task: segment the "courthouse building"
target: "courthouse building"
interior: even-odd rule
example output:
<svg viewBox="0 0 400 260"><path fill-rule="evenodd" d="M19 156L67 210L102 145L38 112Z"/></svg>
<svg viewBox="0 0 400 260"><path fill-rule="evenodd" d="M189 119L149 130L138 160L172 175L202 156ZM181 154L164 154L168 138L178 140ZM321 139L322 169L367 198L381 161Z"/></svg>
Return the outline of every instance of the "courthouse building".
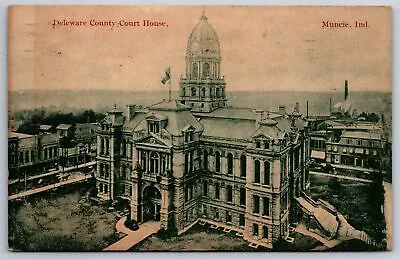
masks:
<svg viewBox="0 0 400 260"><path fill-rule="evenodd" d="M298 213L296 198L308 192L310 183L308 171L309 155L309 140L307 124L300 113L297 105L294 111L267 111L248 108L229 107L225 92L226 84L221 72L220 42L216 33L203 14L189 37L186 56L186 74L180 81L180 96L178 100L165 100L148 107L129 105L126 113L114 108L98 126L97 135L97 160L96 183L98 197L105 200L125 200L130 202L131 218L141 223L151 220L160 221L161 228L182 230L199 220L220 224L242 233L245 239L254 244L271 248L274 242L287 236L289 224L297 221Z"/></svg>

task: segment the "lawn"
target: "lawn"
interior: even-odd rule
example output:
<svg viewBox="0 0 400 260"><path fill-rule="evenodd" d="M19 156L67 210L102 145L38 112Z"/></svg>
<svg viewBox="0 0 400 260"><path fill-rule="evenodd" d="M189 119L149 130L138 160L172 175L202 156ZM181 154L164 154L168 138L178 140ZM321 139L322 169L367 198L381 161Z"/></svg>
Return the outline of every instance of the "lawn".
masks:
<svg viewBox="0 0 400 260"><path fill-rule="evenodd" d="M20 251L99 251L106 247L118 239L114 228L117 220L115 215L107 211L102 205L97 205L90 200L88 196L87 188L79 187L80 188L60 190L43 195L31 198L26 202L13 202L9 203L9 214L8 218L9 232L8 237L10 249Z"/></svg>
<svg viewBox="0 0 400 260"><path fill-rule="evenodd" d="M320 246L324 245L319 241L312 237L308 236L295 232L290 232L290 237L294 238L294 242L290 243L284 240L278 245L276 249L274 249L275 251L296 252L300 251L303 252L309 251L319 246Z"/></svg>
<svg viewBox="0 0 400 260"><path fill-rule="evenodd" d="M197 224L184 234L180 236L173 236L166 238L159 234L154 235L140 243L131 249L131 251L272 251L269 249L261 247L259 249L255 249L248 246L248 242L232 233L226 233L220 230L216 230L203 226ZM297 233L292 233L291 236L295 239L293 244L282 240L281 245L275 245L278 247L273 251L307 251L323 244L322 243L313 238Z"/></svg>
<svg viewBox="0 0 400 260"><path fill-rule="evenodd" d="M196 225L187 232L179 236L175 236L164 238L160 235L154 235L148 238L131 249L131 251L254 251L256 250L248 246L248 242L233 234L229 233L225 233L221 231L212 229L198 225Z"/></svg>
<svg viewBox="0 0 400 260"><path fill-rule="evenodd" d="M382 240L382 232L385 228L385 221L384 216L381 212L380 204L378 200L379 196L379 187L371 183L361 183L356 181L311 175L311 196L315 199L319 198L324 200L335 206L338 210L347 220L353 227L359 230L363 230L378 241Z"/></svg>

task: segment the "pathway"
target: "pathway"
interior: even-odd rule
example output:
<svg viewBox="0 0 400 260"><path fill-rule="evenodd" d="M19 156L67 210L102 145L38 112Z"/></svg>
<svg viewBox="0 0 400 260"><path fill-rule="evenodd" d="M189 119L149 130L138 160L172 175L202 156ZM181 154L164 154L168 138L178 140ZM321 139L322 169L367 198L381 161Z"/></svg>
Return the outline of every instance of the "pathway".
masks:
<svg viewBox="0 0 400 260"><path fill-rule="evenodd" d="M344 217L340 214L338 214L339 227L335 239L329 240L314 232L308 230L304 223L299 223L296 228L295 231L304 235L313 237L322 243L326 248L319 246L313 249L312 251L317 251L322 250L328 248L332 248L338 245L342 242L347 240L356 239L361 240L367 243L373 240L364 232L356 229L350 225Z"/></svg>
<svg viewBox="0 0 400 260"><path fill-rule="evenodd" d="M15 194L8 196L9 201L28 196L38 193L56 188L74 183L85 181L93 177L90 175L81 175L74 178L64 181L49 185L38 188L27 190L26 191Z"/></svg>
<svg viewBox="0 0 400 260"><path fill-rule="evenodd" d="M102 250L105 251L126 251L135 245L151 235L157 233L160 229L160 222L150 221L146 222L140 225L138 230L134 231L127 228L124 224L127 218L126 216L118 221L116 225L116 230L127 235L121 239L113 244Z"/></svg>
<svg viewBox="0 0 400 260"><path fill-rule="evenodd" d="M30 176L26 179L27 181L45 177L47 176L54 175L59 173L73 171L79 169L88 167L96 165L96 164L95 160L94 162L89 162L75 166L67 167L64 168L64 172L62 169L58 169L53 171L48 172L37 175ZM15 179L13 180L9 180L8 184L11 185L20 182L24 182L24 179Z"/></svg>
<svg viewBox="0 0 400 260"><path fill-rule="evenodd" d="M312 237L324 244L325 247L331 248L336 246L342 242L342 240L336 239L328 240L323 237L320 235L311 231L309 231L303 223L299 223L296 228L295 231L304 235Z"/></svg>
<svg viewBox="0 0 400 260"><path fill-rule="evenodd" d="M365 179L354 177L341 175L335 174L337 175L325 173L312 171L309 171L310 174L315 175L327 177L331 177L343 179L352 180L356 181L370 183L374 181L366 179Z"/></svg>
<svg viewBox="0 0 400 260"><path fill-rule="evenodd" d="M386 223L386 232L387 250L392 250L392 246L393 226L392 220L393 215L392 208L392 184L387 182L383 182L384 187L385 191L384 212Z"/></svg>

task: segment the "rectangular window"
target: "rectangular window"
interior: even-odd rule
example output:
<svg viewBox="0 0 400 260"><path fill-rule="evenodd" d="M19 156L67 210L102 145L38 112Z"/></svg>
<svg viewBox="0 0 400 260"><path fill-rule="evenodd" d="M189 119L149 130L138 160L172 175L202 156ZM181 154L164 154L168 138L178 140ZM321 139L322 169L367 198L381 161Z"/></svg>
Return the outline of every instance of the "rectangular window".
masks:
<svg viewBox="0 0 400 260"><path fill-rule="evenodd" d="M253 230L252 234L253 232L253 236L258 236L258 225L254 223L253 224L252 232Z"/></svg>
<svg viewBox="0 0 400 260"><path fill-rule="evenodd" d="M263 197L263 215L265 216L269 216L270 214L270 199L267 197Z"/></svg>
<svg viewBox="0 0 400 260"><path fill-rule="evenodd" d="M246 203L246 189L244 188L240 188L240 205L244 206Z"/></svg>
<svg viewBox="0 0 400 260"><path fill-rule="evenodd" d="M208 185L207 181L204 181L203 184L203 194L206 198L208 195Z"/></svg>
<svg viewBox="0 0 400 260"><path fill-rule="evenodd" d="M262 238L264 239L268 239L268 227L267 226L263 226L263 231Z"/></svg>
<svg viewBox="0 0 400 260"><path fill-rule="evenodd" d="M260 205L259 196L255 195L253 195L253 213L257 213L258 215L259 211L259 207Z"/></svg>
<svg viewBox="0 0 400 260"><path fill-rule="evenodd" d="M239 217L239 226L244 227L245 225L245 215L244 214L240 214Z"/></svg>
<svg viewBox="0 0 400 260"><path fill-rule="evenodd" d="M227 202L232 202L233 200L233 194L232 187L233 186L229 185L227 187L227 191L226 189L227 193L226 194L227 198Z"/></svg>
<svg viewBox="0 0 400 260"><path fill-rule="evenodd" d="M189 189L187 186L185 189L185 201L186 203L189 199Z"/></svg>
<svg viewBox="0 0 400 260"><path fill-rule="evenodd" d="M215 199L218 199L219 201L220 197L220 185L221 184L217 183L215 185Z"/></svg>
<svg viewBox="0 0 400 260"><path fill-rule="evenodd" d="M232 216L230 211L226 211L226 221L227 223L231 223L232 221Z"/></svg>

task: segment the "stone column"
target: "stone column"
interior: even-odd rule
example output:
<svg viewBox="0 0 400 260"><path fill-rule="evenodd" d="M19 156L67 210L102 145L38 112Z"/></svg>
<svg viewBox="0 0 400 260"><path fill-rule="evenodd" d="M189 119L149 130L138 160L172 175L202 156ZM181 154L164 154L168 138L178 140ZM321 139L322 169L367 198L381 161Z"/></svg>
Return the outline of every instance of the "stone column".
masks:
<svg viewBox="0 0 400 260"><path fill-rule="evenodd" d="M163 229L167 229L168 227L168 217L169 199L169 194L168 190L164 189L162 191L161 205L160 214L161 228Z"/></svg>
<svg viewBox="0 0 400 260"><path fill-rule="evenodd" d="M139 217L138 206L139 200L138 202L139 196L139 186L137 180L134 180L132 184L132 189L131 206L131 219L134 220L140 221Z"/></svg>
<svg viewBox="0 0 400 260"><path fill-rule="evenodd" d="M260 160L260 180L261 184L264 184L265 182L265 175L264 162L265 162L264 160Z"/></svg>

